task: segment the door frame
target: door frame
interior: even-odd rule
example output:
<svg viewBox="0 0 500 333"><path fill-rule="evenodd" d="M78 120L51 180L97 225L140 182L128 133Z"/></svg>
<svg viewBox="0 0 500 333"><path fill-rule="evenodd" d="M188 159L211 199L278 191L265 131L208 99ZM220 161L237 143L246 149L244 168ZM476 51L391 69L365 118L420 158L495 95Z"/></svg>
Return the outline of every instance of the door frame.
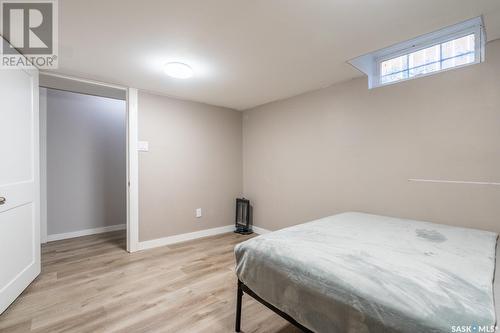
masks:
<svg viewBox="0 0 500 333"><path fill-rule="evenodd" d="M138 89L134 88L128 88L127 91L127 170L128 180L127 203L127 251L131 253L139 250L139 170L138 137Z"/></svg>
<svg viewBox="0 0 500 333"><path fill-rule="evenodd" d="M126 243L126 248L128 252L133 252L138 251L139 245L139 216L138 212L139 204L138 190L139 185L138 180L138 116L138 89L134 88L97 81L84 79L76 77L52 73L40 70L40 74L89 84L122 90L126 91L126 171L127 177L126 181L127 191L126 196L127 200L126 209L126 228L127 232ZM45 193L41 193L41 199L42 211L46 213L42 215L40 221L40 243L47 243L47 217L46 186ZM42 173L46 167L41 166ZM47 174L41 174L42 179Z"/></svg>

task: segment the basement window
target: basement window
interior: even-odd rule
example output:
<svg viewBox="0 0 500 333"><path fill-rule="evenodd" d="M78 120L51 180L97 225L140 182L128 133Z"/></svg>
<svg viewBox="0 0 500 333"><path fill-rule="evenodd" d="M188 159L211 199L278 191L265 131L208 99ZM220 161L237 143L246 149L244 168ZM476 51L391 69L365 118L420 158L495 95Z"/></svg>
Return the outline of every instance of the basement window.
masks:
<svg viewBox="0 0 500 333"><path fill-rule="evenodd" d="M478 63L484 61L484 51L485 35L481 16L478 17L402 43L354 59L349 62L368 76L369 89L433 74L443 71Z"/></svg>

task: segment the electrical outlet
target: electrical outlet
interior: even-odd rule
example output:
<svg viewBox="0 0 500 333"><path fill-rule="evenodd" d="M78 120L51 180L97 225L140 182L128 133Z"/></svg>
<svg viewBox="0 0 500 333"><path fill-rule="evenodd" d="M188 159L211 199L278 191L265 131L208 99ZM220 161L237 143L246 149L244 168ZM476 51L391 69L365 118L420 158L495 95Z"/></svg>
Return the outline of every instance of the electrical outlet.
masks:
<svg viewBox="0 0 500 333"><path fill-rule="evenodd" d="M203 217L202 216L202 210L201 208L197 208L195 212L197 218Z"/></svg>

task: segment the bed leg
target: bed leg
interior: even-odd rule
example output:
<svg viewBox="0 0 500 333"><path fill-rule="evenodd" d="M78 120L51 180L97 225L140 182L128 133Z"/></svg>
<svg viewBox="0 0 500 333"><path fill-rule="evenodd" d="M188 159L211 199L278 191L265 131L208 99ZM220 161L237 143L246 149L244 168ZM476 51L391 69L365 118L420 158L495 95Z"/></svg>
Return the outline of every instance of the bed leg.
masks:
<svg viewBox="0 0 500 333"><path fill-rule="evenodd" d="M242 282L238 280L237 298L236 309L236 315L235 328L235 332L241 332L240 328L241 324L241 317L242 301L243 291L241 286Z"/></svg>

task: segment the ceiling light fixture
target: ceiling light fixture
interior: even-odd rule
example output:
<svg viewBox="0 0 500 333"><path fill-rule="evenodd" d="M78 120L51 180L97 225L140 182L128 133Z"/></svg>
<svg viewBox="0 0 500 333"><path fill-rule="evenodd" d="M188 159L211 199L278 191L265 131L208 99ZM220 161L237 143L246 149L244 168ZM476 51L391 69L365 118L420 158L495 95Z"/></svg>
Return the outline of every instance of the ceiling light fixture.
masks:
<svg viewBox="0 0 500 333"><path fill-rule="evenodd" d="M165 63L164 70L165 74L171 77L181 79L186 79L191 77L195 74L194 73L193 69L188 65L184 63L178 62L170 62L166 64Z"/></svg>

